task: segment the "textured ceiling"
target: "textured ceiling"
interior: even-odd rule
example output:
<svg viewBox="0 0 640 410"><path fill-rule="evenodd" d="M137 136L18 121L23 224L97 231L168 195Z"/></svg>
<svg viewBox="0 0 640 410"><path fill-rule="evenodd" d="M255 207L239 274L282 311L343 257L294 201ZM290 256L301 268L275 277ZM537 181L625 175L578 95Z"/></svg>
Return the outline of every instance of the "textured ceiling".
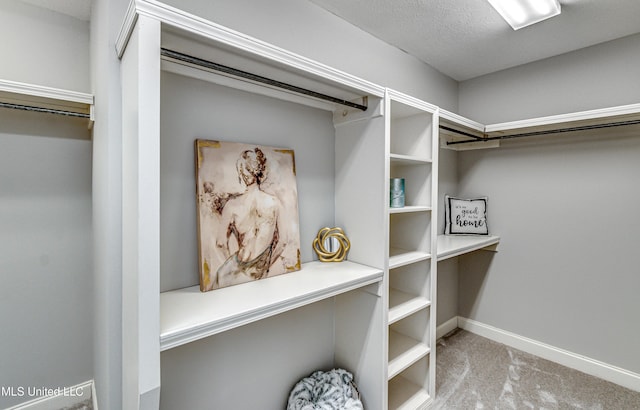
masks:
<svg viewBox="0 0 640 410"><path fill-rule="evenodd" d="M409 53L447 75L460 81L586 47L640 32L640 0L560 0L562 11L561 15L515 32L485 0L309 0L378 38Z"/></svg>
<svg viewBox="0 0 640 410"><path fill-rule="evenodd" d="M85 21L89 21L91 8L91 0L22 0L23 2L51 10L77 18Z"/></svg>

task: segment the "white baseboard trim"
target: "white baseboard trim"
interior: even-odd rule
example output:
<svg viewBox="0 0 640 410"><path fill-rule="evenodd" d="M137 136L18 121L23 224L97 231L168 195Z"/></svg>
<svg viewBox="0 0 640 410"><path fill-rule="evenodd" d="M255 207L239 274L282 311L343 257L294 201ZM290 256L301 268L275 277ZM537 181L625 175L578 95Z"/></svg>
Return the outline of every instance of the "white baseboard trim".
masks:
<svg viewBox="0 0 640 410"><path fill-rule="evenodd" d="M470 332L537 356L557 363L628 388L632 390L640 392L640 374L635 373L597 360L537 341L470 319L458 317L457 322L459 327Z"/></svg>
<svg viewBox="0 0 640 410"><path fill-rule="evenodd" d="M454 317L448 320L436 328L436 340L440 339L440 338L458 328L458 316L454 316Z"/></svg>
<svg viewBox="0 0 640 410"><path fill-rule="evenodd" d="M70 387L63 387L47 389L40 387L34 387L20 386L11 388L10 394L20 397L26 397L40 396L21 404L11 407L5 410L57 410L77 404L91 398L95 409L97 410L97 404L95 392L94 381L92 380ZM10 391L8 390L2 392L5 393Z"/></svg>

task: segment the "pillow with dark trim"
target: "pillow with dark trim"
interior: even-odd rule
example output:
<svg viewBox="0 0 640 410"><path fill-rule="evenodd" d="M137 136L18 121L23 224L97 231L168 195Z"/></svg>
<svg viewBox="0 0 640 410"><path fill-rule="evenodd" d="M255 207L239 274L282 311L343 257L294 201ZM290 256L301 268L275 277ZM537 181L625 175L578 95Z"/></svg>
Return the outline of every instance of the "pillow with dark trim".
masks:
<svg viewBox="0 0 640 410"><path fill-rule="evenodd" d="M445 195L445 235L488 235L487 214L487 197L481 197L470 199L463 199Z"/></svg>

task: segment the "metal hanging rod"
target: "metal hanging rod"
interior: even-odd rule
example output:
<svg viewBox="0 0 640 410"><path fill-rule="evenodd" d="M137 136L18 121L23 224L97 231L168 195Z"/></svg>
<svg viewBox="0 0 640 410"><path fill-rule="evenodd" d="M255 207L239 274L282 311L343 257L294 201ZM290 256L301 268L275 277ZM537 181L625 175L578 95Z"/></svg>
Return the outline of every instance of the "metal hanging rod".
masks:
<svg viewBox="0 0 640 410"><path fill-rule="evenodd" d="M476 140L485 140L484 133L483 136L479 136L459 130L442 125L439 125L439 128L448 131L452 132L472 138ZM468 141L471 142L476 142L474 141Z"/></svg>
<svg viewBox="0 0 640 410"><path fill-rule="evenodd" d="M496 136L494 137L485 137L485 138L474 136L452 129L447 129L450 131L456 132L466 136L475 138L474 140L452 141L447 142L447 145L454 145L478 142L511 139L526 137L545 135L560 133L580 131L608 128L640 124L640 118L639 120L619 121L610 123L581 126L562 128L557 129L514 134Z"/></svg>
<svg viewBox="0 0 640 410"><path fill-rule="evenodd" d="M23 105L10 103L0 102L0 108L4 108L15 109L26 111L36 112L53 114L66 116L70 117L83 118L90 119L90 114L81 113L63 110L54 109Z"/></svg>
<svg viewBox="0 0 640 410"><path fill-rule="evenodd" d="M347 106L365 111L369 108L365 105L355 103L303 88L244 71L181 53L163 48L161 48L161 56L185 62L191 64L201 66L209 69L239 77L271 86L320 99Z"/></svg>

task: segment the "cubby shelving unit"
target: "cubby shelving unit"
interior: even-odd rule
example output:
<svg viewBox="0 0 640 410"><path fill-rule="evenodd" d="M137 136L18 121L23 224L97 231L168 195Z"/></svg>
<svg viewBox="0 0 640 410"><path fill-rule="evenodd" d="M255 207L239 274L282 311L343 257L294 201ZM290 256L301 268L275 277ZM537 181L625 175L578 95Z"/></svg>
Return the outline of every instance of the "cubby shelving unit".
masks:
<svg viewBox="0 0 640 410"><path fill-rule="evenodd" d="M387 206L388 220L388 327L388 361L387 376L389 380L388 409L415 409L426 408L432 403L435 393L435 357L434 353L435 333L435 303L436 261L434 256L436 248L436 216L437 180L438 124L437 107L387 88L385 103L385 114L388 139L386 182L391 178L403 178L405 182L405 206L399 209Z"/></svg>

